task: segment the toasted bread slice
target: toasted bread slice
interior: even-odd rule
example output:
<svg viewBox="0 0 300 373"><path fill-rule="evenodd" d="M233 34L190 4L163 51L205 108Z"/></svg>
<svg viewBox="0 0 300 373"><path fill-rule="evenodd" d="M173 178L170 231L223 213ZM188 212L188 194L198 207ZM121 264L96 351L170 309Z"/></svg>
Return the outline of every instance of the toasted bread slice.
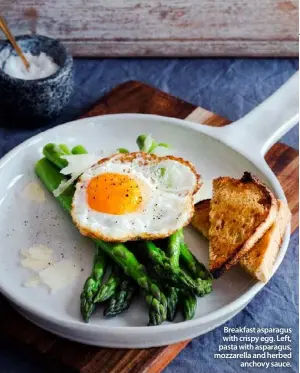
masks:
<svg viewBox="0 0 300 373"><path fill-rule="evenodd" d="M271 276L273 271L273 266L279 250L285 230L291 219L291 214L288 206L286 202L278 200L279 209L274 223L271 227L255 245L240 260L241 266L250 274L258 280L263 282L267 282ZM195 205L195 214L192 220L192 224L204 237L208 239L209 225L209 208L206 207L210 204L210 200L203 200Z"/></svg>
<svg viewBox="0 0 300 373"><path fill-rule="evenodd" d="M218 278L225 269L228 269L239 261L242 256L246 254L271 226L274 222L277 214L278 206L277 201L270 189L249 173L245 172L241 180L235 179L228 177L221 177L213 181L213 195L210 206L209 219L210 223L209 234L210 245L209 250L209 268L214 277Z"/></svg>
<svg viewBox="0 0 300 373"><path fill-rule="evenodd" d="M259 241L254 245L252 249L241 258L240 263L243 268L252 276L263 282L267 282L272 275L274 263L279 251L284 234L287 226L290 222L291 218L291 213L286 202L278 200L278 205L279 207L277 216L275 222Z"/></svg>
<svg viewBox="0 0 300 373"><path fill-rule="evenodd" d="M193 217L191 221L192 225L206 238L208 239L210 224L209 219L210 203L211 199L207 199L199 202L195 204L195 212Z"/></svg>
<svg viewBox="0 0 300 373"><path fill-rule="evenodd" d="M197 202L195 205L195 212L193 217L191 221L192 226L198 231L208 240L209 240L209 226L210 228L209 215L211 199L207 199Z"/></svg>

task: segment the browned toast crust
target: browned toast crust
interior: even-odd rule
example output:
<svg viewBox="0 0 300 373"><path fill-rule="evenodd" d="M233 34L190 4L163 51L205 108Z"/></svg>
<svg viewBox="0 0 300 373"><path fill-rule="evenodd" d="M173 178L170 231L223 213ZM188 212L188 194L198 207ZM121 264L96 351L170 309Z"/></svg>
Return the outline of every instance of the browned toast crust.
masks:
<svg viewBox="0 0 300 373"><path fill-rule="evenodd" d="M195 213L191 221L191 224L206 238L208 238L210 224L209 219L210 203L210 199L206 199L201 201L196 204L195 205Z"/></svg>
<svg viewBox="0 0 300 373"><path fill-rule="evenodd" d="M239 261L240 264L247 272L258 280L266 283L272 275L274 262L278 254L286 228L290 221L291 217L291 213L286 202L278 200L278 211L276 219L272 226L269 229ZM201 201L195 205L195 215L192 220L192 225L207 239L209 239L208 235L209 229L207 227L207 223L209 226L209 212L210 200L204 200L206 201Z"/></svg>
<svg viewBox="0 0 300 373"><path fill-rule="evenodd" d="M278 208L276 198L267 186L259 181L256 177L252 175L246 171L240 180L227 177L221 177L213 181L214 194L211 203L211 209L209 214L210 226L209 232L210 246L210 261L209 268L214 277L217 278L226 270L237 263L243 255L245 255L270 227L275 220Z"/></svg>

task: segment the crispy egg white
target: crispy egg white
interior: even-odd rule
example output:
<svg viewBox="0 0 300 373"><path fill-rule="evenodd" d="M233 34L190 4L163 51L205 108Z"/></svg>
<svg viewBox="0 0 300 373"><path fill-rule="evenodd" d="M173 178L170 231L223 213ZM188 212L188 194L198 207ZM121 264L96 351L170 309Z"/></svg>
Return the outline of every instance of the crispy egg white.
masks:
<svg viewBox="0 0 300 373"><path fill-rule="evenodd" d="M100 239L105 241L118 242L141 239L154 239L166 237L189 223L194 213L193 196L200 188L200 178L192 164L180 158L172 156L159 157L155 155L141 152L119 154L103 159L83 173L77 183L72 205L72 217L74 222L84 235Z"/></svg>

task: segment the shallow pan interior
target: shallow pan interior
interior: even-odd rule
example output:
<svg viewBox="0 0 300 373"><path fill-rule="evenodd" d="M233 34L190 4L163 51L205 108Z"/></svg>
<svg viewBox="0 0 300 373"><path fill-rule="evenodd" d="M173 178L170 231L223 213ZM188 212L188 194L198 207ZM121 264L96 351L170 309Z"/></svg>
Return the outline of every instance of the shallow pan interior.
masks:
<svg viewBox="0 0 300 373"><path fill-rule="evenodd" d="M186 125L184 121L166 119L158 117L126 115L119 116L90 118L60 126L45 132L31 139L8 154L0 163L0 234L1 238L0 255L0 288L4 294L25 310L61 325L66 325L83 330L91 330L100 327L108 328L113 332L114 327L142 327L146 325L148 320L147 310L141 295L134 303L129 311L116 318L105 320L102 315L103 308L99 307L88 324L82 323L79 308L79 297L84 282L90 271L93 254L93 244L87 239L81 236L73 225L70 217L65 214L52 196L46 192L46 202L39 204L24 198L22 191L29 182L37 179L34 173L34 164L41 156L41 149L48 142L65 143L69 145L83 144L90 152L102 152L107 155L120 147L136 150L135 138L142 133L150 133L158 140L173 145L176 154L192 162L203 179L210 179L224 175L240 178L245 170L252 172L264 181L269 182L261 171L241 155L217 140L203 134L191 125ZM77 253L78 257L78 264L82 269L80 276L74 283L54 295L50 295L45 287L27 288L21 286L31 273L19 265L20 259L19 253L20 249L29 247L36 243L45 244L54 250L57 259ZM237 266L214 282L214 291L208 296L199 300L194 322L203 322L211 315L248 293L251 300L251 288L256 285L255 281ZM199 260L207 264L208 260L208 244L200 235L191 228L185 229L186 241ZM183 321L179 315L175 322L168 326L175 328Z"/></svg>

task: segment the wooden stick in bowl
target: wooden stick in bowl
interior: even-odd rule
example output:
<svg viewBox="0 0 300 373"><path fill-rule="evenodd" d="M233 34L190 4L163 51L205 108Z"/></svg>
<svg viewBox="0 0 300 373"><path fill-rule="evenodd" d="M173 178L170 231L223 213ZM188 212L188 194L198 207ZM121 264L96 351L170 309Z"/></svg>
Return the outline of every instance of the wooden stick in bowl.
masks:
<svg viewBox="0 0 300 373"><path fill-rule="evenodd" d="M23 53L21 49L17 43L8 26L4 18L5 17L0 16L0 27L5 35L12 45L22 60L27 70L29 70L30 66L30 65Z"/></svg>

